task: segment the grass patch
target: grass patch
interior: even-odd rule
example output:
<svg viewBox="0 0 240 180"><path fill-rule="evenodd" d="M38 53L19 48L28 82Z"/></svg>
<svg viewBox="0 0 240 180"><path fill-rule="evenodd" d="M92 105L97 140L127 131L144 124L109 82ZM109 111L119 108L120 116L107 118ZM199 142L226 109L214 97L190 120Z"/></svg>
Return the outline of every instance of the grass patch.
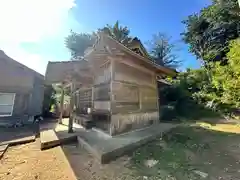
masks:
<svg viewBox="0 0 240 180"><path fill-rule="evenodd" d="M221 154L226 154L225 150L221 149L221 143L235 137L235 135L229 135L229 134L212 131L207 130L201 127L180 126L167 133L162 139L158 139L135 151L132 157L132 161L131 166L140 176L146 176L150 179L177 179L181 180L194 179L192 180L204 178L195 172L195 170L207 173L207 174L211 173L211 169L213 165L221 171L222 171L223 166L226 162L226 158L227 160L232 161L230 156L220 160ZM158 163L152 167L146 167L146 160L150 159L156 160ZM220 163L222 165L217 165ZM214 176L215 173L212 174Z"/></svg>

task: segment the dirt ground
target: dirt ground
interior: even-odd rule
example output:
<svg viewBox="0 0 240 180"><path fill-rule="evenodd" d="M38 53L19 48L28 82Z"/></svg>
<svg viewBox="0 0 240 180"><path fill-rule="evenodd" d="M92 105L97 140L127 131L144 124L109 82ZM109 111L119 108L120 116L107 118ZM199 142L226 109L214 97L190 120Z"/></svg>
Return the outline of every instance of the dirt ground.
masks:
<svg viewBox="0 0 240 180"><path fill-rule="evenodd" d="M197 180L201 179L212 180L239 180L240 174L240 126L223 124L213 125L201 123L196 126L180 126L168 133L161 139L157 139L138 149L133 153L118 159L106 165L102 165L89 153L82 147L76 143L62 146L43 151L40 151L38 139L36 142L9 148L0 162L0 180L75 180L73 179L84 180L153 180L157 179L166 180Z"/></svg>
<svg viewBox="0 0 240 180"><path fill-rule="evenodd" d="M35 142L11 147L10 147L4 155L0 162L0 180L74 180L75 178L74 174L68 162L64 157L64 153L62 152L61 147L58 147L43 151L40 151L40 145L38 141Z"/></svg>
<svg viewBox="0 0 240 180"><path fill-rule="evenodd" d="M71 166L76 175L78 180L128 180L137 179L136 175L130 168L129 170L130 162L130 157L126 156L124 156L116 160L104 165L100 164L98 160L95 158L81 146L74 144L70 145L65 145L62 147L65 154L68 159Z"/></svg>

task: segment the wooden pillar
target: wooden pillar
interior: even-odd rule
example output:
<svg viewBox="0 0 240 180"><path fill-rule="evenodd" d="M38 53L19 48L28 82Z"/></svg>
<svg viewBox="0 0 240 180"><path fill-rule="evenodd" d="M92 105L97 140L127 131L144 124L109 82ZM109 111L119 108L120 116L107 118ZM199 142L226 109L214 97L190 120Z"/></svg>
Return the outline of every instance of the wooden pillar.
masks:
<svg viewBox="0 0 240 180"><path fill-rule="evenodd" d="M142 110L142 91L141 86L139 86L137 87L139 91L138 90L139 100L139 108L141 112Z"/></svg>
<svg viewBox="0 0 240 180"><path fill-rule="evenodd" d="M91 99L92 97L91 102L91 109L95 108L94 107L94 89L95 89L93 84L92 88L92 92Z"/></svg>
<svg viewBox="0 0 240 180"><path fill-rule="evenodd" d="M61 89L61 93L60 104L60 114L58 123L61 124L62 124L63 111L64 101L64 89L62 85Z"/></svg>
<svg viewBox="0 0 240 180"><path fill-rule="evenodd" d="M108 118L109 124L108 130L110 134L111 136L112 134L112 112L114 107L112 107L116 105L114 103L115 99L113 89L114 83L113 85L115 78L115 61L114 59L110 57L109 59L110 61L110 74L111 72L110 77L111 75L110 80L110 113L108 117L109 119Z"/></svg>
<svg viewBox="0 0 240 180"><path fill-rule="evenodd" d="M74 84L72 83L71 83L70 98L70 105L69 110L70 114L68 128L68 133L73 133L73 116L74 102L74 93L73 95L74 91L74 86L73 88Z"/></svg>
<svg viewBox="0 0 240 180"><path fill-rule="evenodd" d="M160 109L161 111L160 107L161 109L160 104L160 97L159 88L158 83L159 85L158 78L156 75L155 79L157 94L157 103L158 117L158 122L162 121L160 119L161 116Z"/></svg>

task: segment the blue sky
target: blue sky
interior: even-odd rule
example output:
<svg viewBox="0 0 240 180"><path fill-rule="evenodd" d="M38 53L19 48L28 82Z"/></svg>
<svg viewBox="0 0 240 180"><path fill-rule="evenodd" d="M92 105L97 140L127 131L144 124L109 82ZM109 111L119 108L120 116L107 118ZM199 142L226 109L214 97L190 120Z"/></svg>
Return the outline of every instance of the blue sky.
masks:
<svg viewBox="0 0 240 180"><path fill-rule="evenodd" d="M21 0L18 5L15 0L0 0L0 21L4 23L4 28L0 28L0 49L2 49L10 56L16 60L43 74L45 73L46 65L48 61L60 61L69 59L70 55L64 44L64 39L71 29L78 32L90 32L102 27L106 24L112 24L118 19L121 24L129 27L133 36L138 36L144 43L151 38L152 34L159 32L163 32L173 37L174 42L181 39L180 34L185 29L181 21L189 15L200 10L203 7L207 6L210 2L209 0L183 0L179 1L175 0L114 0L59 0ZM180 44L181 49L178 53L183 62L181 69L188 67L197 68L199 64L194 56L189 53L185 44ZM14 1L15 7L11 6Z"/></svg>

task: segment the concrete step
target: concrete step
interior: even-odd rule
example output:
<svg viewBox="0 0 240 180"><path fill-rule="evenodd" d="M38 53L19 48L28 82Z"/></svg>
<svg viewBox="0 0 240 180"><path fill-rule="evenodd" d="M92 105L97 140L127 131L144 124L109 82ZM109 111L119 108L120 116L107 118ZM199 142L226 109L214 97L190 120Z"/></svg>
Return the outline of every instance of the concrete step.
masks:
<svg viewBox="0 0 240 180"><path fill-rule="evenodd" d="M49 128L47 128L48 126L46 123L44 126L40 127L40 140L41 150L47 149L61 145L65 143L68 143L73 141L77 141L77 137L76 133L68 133L68 127L64 125L55 124L54 126L51 124L49 124Z"/></svg>

